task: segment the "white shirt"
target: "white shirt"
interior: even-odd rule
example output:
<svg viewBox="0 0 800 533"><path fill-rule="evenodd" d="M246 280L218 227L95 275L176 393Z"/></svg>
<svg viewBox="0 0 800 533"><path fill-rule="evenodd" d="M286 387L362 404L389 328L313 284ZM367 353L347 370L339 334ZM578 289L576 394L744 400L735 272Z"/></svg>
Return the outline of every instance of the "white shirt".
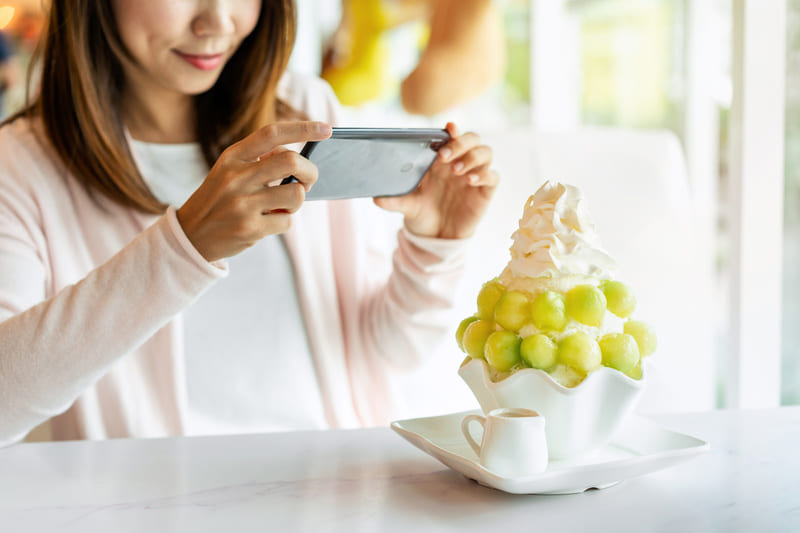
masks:
<svg viewBox="0 0 800 533"><path fill-rule="evenodd" d="M327 427L318 383L297 298L291 261L281 237L270 235L251 248L228 260L230 275L213 286L183 313L188 403L186 430L191 435L278 431L283 430L319 429ZM208 168L198 144L161 145L131 140L131 146L135 159L146 182L158 199L176 207L181 206L207 176Z"/></svg>

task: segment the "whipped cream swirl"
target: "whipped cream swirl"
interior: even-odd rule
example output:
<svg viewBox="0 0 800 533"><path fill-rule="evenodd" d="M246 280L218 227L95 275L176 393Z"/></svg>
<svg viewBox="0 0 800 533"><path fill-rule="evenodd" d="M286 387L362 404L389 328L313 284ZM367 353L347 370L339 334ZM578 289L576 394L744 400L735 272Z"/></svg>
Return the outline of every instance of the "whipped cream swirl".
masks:
<svg viewBox="0 0 800 533"><path fill-rule="evenodd" d="M592 220L585 206L581 191L574 186L546 181L527 202L517 231L512 234L511 259L507 267L513 275L519 277L556 277L572 275L582 275L602 279L609 279L616 268L615 262L602 248Z"/></svg>

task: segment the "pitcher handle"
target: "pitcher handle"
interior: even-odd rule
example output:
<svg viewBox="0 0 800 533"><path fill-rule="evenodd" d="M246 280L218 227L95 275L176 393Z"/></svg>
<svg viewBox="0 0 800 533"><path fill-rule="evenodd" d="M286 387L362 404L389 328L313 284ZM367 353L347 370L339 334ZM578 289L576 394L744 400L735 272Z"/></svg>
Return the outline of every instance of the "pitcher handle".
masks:
<svg viewBox="0 0 800 533"><path fill-rule="evenodd" d="M465 438L478 457L480 457L481 451L481 447L473 438L469 429L469 424L474 421L479 422L485 431L486 418L479 415L471 414L464 417L461 424L461 428Z"/></svg>

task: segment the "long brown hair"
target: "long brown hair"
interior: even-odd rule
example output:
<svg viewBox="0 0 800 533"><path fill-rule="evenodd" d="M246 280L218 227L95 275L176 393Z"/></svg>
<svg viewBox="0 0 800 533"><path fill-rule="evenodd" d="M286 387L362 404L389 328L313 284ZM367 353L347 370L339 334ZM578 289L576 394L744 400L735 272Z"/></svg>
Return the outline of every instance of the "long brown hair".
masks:
<svg viewBox="0 0 800 533"><path fill-rule="evenodd" d="M110 1L86 0L52 0L47 23L36 53L41 69L41 78L38 96L19 116L41 116L46 135L71 173L92 191L97 191L119 203L149 213L162 213L165 207L149 190L137 168L129 148L119 108L124 81L121 58L129 56L119 38ZM293 0L264 0L256 27L227 63L215 85L208 91L195 97L197 138L210 167L226 147L282 114L292 115L291 108L277 99L276 86L289 60L296 33L295 5Z"/></svg>

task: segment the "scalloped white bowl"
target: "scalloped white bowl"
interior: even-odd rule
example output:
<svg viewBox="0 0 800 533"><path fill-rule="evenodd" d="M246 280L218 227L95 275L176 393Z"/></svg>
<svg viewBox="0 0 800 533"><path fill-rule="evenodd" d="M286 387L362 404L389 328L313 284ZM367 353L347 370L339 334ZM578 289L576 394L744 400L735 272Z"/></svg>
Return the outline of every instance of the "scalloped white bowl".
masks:
<svg viewBox="0 0 800 533"><path fill-rule="evenodd" d="M643 372L642 380L634 380L615 370L604 367L593 372L576 387L568 388L559 384L544 371L533 369L523 369L498 382L492 382L489 376L488 365L483 359L472 359L461 366L458 373L471 389L485 414L499 407L518 407L536 410L544 416L549 456L553 459L571 458L591 451L608 443L629 413L633 411L644 389L646 377Z"/></svg>

